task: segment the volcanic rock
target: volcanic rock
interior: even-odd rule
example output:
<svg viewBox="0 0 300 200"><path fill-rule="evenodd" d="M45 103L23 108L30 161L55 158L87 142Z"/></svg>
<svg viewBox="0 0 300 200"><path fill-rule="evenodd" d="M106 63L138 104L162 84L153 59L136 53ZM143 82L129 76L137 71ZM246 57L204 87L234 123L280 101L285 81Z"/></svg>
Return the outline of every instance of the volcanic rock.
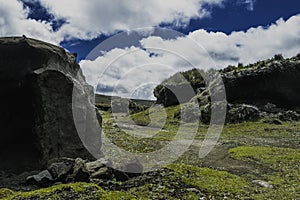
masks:
<svg viewBox="0 0 300 200"><path fill-rule="evenodd" d="M0 104L0 126L1 130L0 143L0 169L4 170L8 169L12 171L19 172L32 169L41 169L45 167L48 161L54 158L62 157L77 158L75 157L89 158L93 158L89 152L85 148L88 142L94 149L90 148L89 150L100 154L101 140L101 130L98 120L101 120L101 116L95 112L95 108L93 104L93 88L87 84L74 55L57 46L37 40L21 37L11 37L7 38L0 38L0 89L1 93ZM74 121L74 111L81 114ZM78 131L84 133L82 137L78 135Z"/></svg>
<svg viewBox="0 0 300 200"><path fill-rule="evenodd" d="M277 112L281 109L290 110L300 110L300 57L296 56L288 59L269 59L271 60L261 62L261 64L251 65L253 67L246 67L243 69L234 68L233 70L228 68L223 69L218 72L222 78L225 88L227 102L233 104L243 104L254 105L263 110L273 112ZM205 84L205 83L201 77L195 75L195 69L185 72L180 72L184 77L185 75L187 81L183 84L181 79L175 78L179 76L178 73L172 76L154 89L154 94L157 98L157 103L167 106L177 105L180 102L186 102L193 98L192 92L191 94L186 92L189 84L195 91L200 106L204 106L210 101L208 89L210 86ZM175 95L176 90L188 94L183 94L184 99L178 99L179 95ZM205 76L212 77L213 73L206 73ZM196 85L194 82L201 83Z"/></svg>
<svg viewBox="0 0 300 200"><path fill-rule="evenodd" d="M300 68L300 59L296 57L293 58L279 61L273 61L258 69L252 68L246 69L239 72L235 71L222 74L226 90L226 94L228 102L233 103L244 103L259 106L267 105L267 103L276 105L280 108L293 109L300 107Z"/></svg>

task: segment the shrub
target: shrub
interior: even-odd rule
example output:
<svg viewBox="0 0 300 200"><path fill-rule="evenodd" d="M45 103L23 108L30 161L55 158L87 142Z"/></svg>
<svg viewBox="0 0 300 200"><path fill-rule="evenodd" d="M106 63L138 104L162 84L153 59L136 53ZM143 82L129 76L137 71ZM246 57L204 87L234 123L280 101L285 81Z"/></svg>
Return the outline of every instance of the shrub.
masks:
<svg viewBox="0 0 300 200"><path fill-rule="evenodd" d="M283 54L276 54L275 56L274 54L274 59L279 61L284 59L285 58L281 55Z"/></svg>

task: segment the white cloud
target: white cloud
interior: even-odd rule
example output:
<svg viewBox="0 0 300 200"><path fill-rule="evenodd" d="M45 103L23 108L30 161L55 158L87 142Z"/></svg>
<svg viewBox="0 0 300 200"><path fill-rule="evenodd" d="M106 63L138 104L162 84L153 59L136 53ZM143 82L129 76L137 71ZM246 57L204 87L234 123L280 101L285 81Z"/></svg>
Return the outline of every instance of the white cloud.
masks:
<svg viewBox="0 0 300 200"><path fill-rule="evenodd" d="M240 57L240 61L246 64L271 57L275 54L282 53L286 57L293 56L300 52L300 15L296 15L285 21L282 19L280 19L274 24L265 29L264 27L252 28L245 32L234 32L228 37L237 44L240 44L241 46L238 50L238 56Z"/></svg>
<svg viewBox="0 0 300 200"><path fill-rule="evenodd" d="M116 87L115 94L129 97L133 90L147 83L160 82L179 70L184 70L191 69L193 65L203 69L216 68L222 68L228 65L235 65L239 62L246 64L269 58L277 54L282 54L286 57L290 57L300 53L300 15L296 15L285 21L280 19L274 24L267 28L259 27L250 29L245 32L234 32L229 35L219 32L208 32L204 30L198 30L191 33L189 35L170 40L165 40L159 37L155 37L151 36L140 41L142 48L134 47L123 49L114 49L103 56L99 57L94 61L83 61L80 63L89 82L93 85L97 85L98 75L102 74L99 80L102 85L107 85L111 89L115 87L115 83L120 81L122 88ZM122 54L126 55L108 67L108 71L103 72L104 68L114 59ZM140 94L140 98L145 98L149 96L149 91L148 94ZM147 88L152 90L155 85L149 84ZM149 56L150 52L157 54L157 56ZM213 62L209 58L207 52L212 56ZM159 48L165 50L158 50Z"/></svg>
<svg viewBox="0 0 300 200"><path fill-rule="evenodd" d="M225 0L191 0L187 1L179 0L166 1L156 0L130 0L126 1L122 0L109 1L103 0L91 0L87 1L77 0L33 0L40 2L47 10L50 13L57 19L65 19L67 22L57 31L52 31L51 22L39 21L32 19L27 19L29 13L29 9L24 9L21 1L15 0L0 0L0 36L25 35L57 44L66 39L76 38L89 40L97 37L102 34L110 34L120 30L128 30L136 28L157 26L161 23L166 22L176 23L182 25L186 23L192 18L201 18L210 14L209 12L202 7L204 4L219 5Z"/></svg>
<svg viewBox="0 0 300 200"><path fill-rule="evenodd" d="M42 39L49 42L55 43L59 43L64 37L59 35L52 32L52 29L50 24L44 21L38 21L31 19L27 19L29 11L28 9L24 9L22 3L18 1L14 0L8 1L4 0L0 0L0 36L13 36L17 35L19 36L24 34L28 36Z"/></svg>
<svg viewBox="0 0 300 200"><path fill-rule="evenodd" d="M93 61L88 60L84 60L80 62L88 83L94 86L102 87L102 91L106 91L106 94L123 96L124 97L130 97L139 95L139 98L149 98L152 94L153 88L157 85L164 79L175 73L177 70L173 67L177 61L174 55L166 55L162 57L150 57L148 51L145 51L137 47L132 47L124 49L114 49ZM146 89L151 86L151 91Z"/></svg>
<svg viewBox="0 0 300 200"><path fill-rule="evenodd" d="M60 31L62 35L84 39L90 39L96 37L102 33L109 34L114 32L117 30L128 30L136 28L156 26L163 22L176 22L180 24L188 22L192 18L200 18L210 14L201 6L204 4L220 5L223 0L191 0L187 1L179 0L166 1L156 0L126 0L128 1L120 0L111 1L103 0L91 0L87 1L77 0L50 0L39 0L56 18L62 18L67 19L68 23L62 26Z"/></svg>
<svg viewBox="0 0 300 200"><path fill-rule="evenodd" d="M74 38L87 40L95 38L102 34L110 34L120 30L129 30L137 28L158 26L161 23L173 23L182 26L186 24L192 18L202 18L210 15L210 12L203 7L203 5L221 5L225 0L191 0L187 1L179 0L166 1L156 0L130 0L126 1L122 0L109 1L103 0L91 0L87 1L77 0L34 0L39 2L57 19L65 19L67 22L57 31L52 31L51 22L39 21L32 19L27 19L29 9L24 9L21 1L15 0L10 1L0 0L0 36L22 35L23 34L57 44L66 39ZM253 9L254 0L242 0L246 4Z"/></svg>
<svg viewBox="0 0 300 200"><path fill-rule="evenodd" d="M225 67L230 64L236 64L240 62L247 64L272 57L276 54L283 54L283 56L288 57L293 56L300 53L300 15L296 15L285 21L282 19L277 20L275 23L266 28L261 27L251 28L245 32L241 31L232 33L229 35L219 32L208 32L204 30L197 30L191 33L185 38L180 38L176 40L163 41L163 42L148 38L143 40L145 45L159 45L160 42L163 45L169 45L184 52L192 62L195 57L199 57L202 59L197 59L198 64L197 65L203 68L208 68L199 62L203 61L205 54L201 55L201 53L195 56L195 50L190 48L190 46L184 47L191 38L193 40L206 49L212 57L218 68Z"/></svg>

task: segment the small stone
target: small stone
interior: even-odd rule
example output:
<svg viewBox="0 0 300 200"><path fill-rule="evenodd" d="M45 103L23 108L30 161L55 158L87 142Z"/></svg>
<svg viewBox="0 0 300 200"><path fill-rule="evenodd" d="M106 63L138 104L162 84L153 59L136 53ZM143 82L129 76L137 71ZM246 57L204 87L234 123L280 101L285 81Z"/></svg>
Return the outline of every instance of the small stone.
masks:
<svg viewBox="0 0 300 200"><path fill-rule="evenodd" d="M90 176L88 172L85 167L85 163L88 162L80 158L76 158L75 161L75 163L73 169L73 173L71 174L67 177L67 181L89 181L89 176Z"/></svg>
<svg viewBox="0 0 300 200"><path fill-rule="evenodd" d="M97 178L101 179L102 178L106 178L110 176L109 169L105 166L109 165L109 161L103 158L102 158L95 161L86 163L85 166L86 169L89 173L92 179L93 178Z"/></svg>
<svg viewBox="0 0 300 200"><path fill-rule="evenodd" d="M269 188L273 188L273 185L272 185L265 181L261 180L254 180L251 182L262 187Z"/></svg>
<svg viewBox="0 0 300 200"><path fill-rule="evenodd" d="M48 167L49 172L50 172L54 179L59 180L66 178L67 174L71 171L72 167L72 165L69 165L64 162L55 162L57 163L53 163L50 165Z"/></svg>
<svg viewBox="0 0 300 200"><path fill-rule="evenodd" d="M187 191L196 193L200 193L200 191L198 189L194 188L187 188Z"/></svg>
<svg viewBox="0 0 300 200"><path fill-rule="evenodd" d="M92 178L96 178L100 179L103 178L107 178L109 175L109 169L107 167L103 167L99 169L93 173L92 173L90 177Z"/></svg>
<svg viewBox="0 0 300 200"><path fill-rule="evenodd" d="M53 180L52 176L48 170L44 170L39 173L35 175L30 176L26 178L26 181L29 182L41 185L48 184L52 182Z"/></svg>

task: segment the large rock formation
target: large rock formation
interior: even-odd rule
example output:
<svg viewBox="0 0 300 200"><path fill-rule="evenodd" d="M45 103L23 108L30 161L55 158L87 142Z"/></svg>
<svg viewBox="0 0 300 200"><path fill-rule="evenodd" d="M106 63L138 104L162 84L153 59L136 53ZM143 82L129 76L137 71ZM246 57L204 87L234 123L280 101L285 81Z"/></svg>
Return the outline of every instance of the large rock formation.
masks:
<svg viewBox="0 0 300 200"><path fill-rule="evenodd" d="M205 81L202 76L205 72L198 70L200 69L192 69L192 70L185 72L178 72L169 78L164 81L154 89L154 95L157 99L156 103L161 104L162 104L167 107L167 106L178 105L176 104L187 102L195 96L195 92L203 91L205 87ZM195 91L191 91L192 88Z"/></svg>
<svg viewBox="0 0 300 200"><path fill-rule="evenodd" d="M166 107L179 104L182 103L188 102L190 100L195 96L195 92L192 91L192 87L187 83L183 84L164 84L164 85L160 90L156 90L155 95L157 98L157 102L158 104L162 104Z"/></svg>
<svg viewBox="0 0 300 200"><path fill-rule="evenodd" d="M234 71L222 74L226 89L227 100L232 103L244 103L253 104L258 106L262 106L268 103L274 104L282 108L294 109L300 107L300 59L296 57L295 58L278 61L275 60L258 69L254 69L252 68L239 71Z"/></svg>
<svg viewBox="0 0 300 200"><path fill-rule="evenodd" d="M234 104L243 104L243 103L255 105L261 107L269 103L274 104L280 108L291 109L300 108L300 55L287 59L277 59L275 58L253 64L243 68L234 67L225 69L220 71L226 91L227 101ZM160 85L155 88L154 93L158 100L158 103L161 103L167 106L179 104L174 94L165 92L168 91L166 83L170 84L170 82L174 85L181 85L181 81L175 80L173 77L165 81ZM187 80L191 83L192 87L198 92L198 98L203 100L208 99L201 94L208 94L208 92L203 92L203 88L199 86L194 87L194 83L198 78L198 82L204 84L203 79L193 76L195 70L191 70L183 73L192 75ZM187 101L193 97L187 96Z"/></svg>
<svg viewBox="0 0 300 200"><path fill-rule="evenodd" d="M0 104L0 128L1 132L0 137L0 170L4 170L8 169L17 172L33 169L43 168L49 160L59 157L82 158L93 158L85 148L81 139L86 142L92 141L94 147L93 151L98 153L101 143L100 138L101 134L101 130L97 120L100 116L96 116L93 101L93 88L86 83L79 66L76 62L76 57L72 54L67 52L63 49L47 43L23 37L0 38L0 89L1 93ZM81 115L77 119L78 126L75 126L73 118L74 110L72 107ZM80 131L86 133L86 136L79 136L76 129L80 129ZM98 126L99 128L94 128L90 125Z"/></svg>

